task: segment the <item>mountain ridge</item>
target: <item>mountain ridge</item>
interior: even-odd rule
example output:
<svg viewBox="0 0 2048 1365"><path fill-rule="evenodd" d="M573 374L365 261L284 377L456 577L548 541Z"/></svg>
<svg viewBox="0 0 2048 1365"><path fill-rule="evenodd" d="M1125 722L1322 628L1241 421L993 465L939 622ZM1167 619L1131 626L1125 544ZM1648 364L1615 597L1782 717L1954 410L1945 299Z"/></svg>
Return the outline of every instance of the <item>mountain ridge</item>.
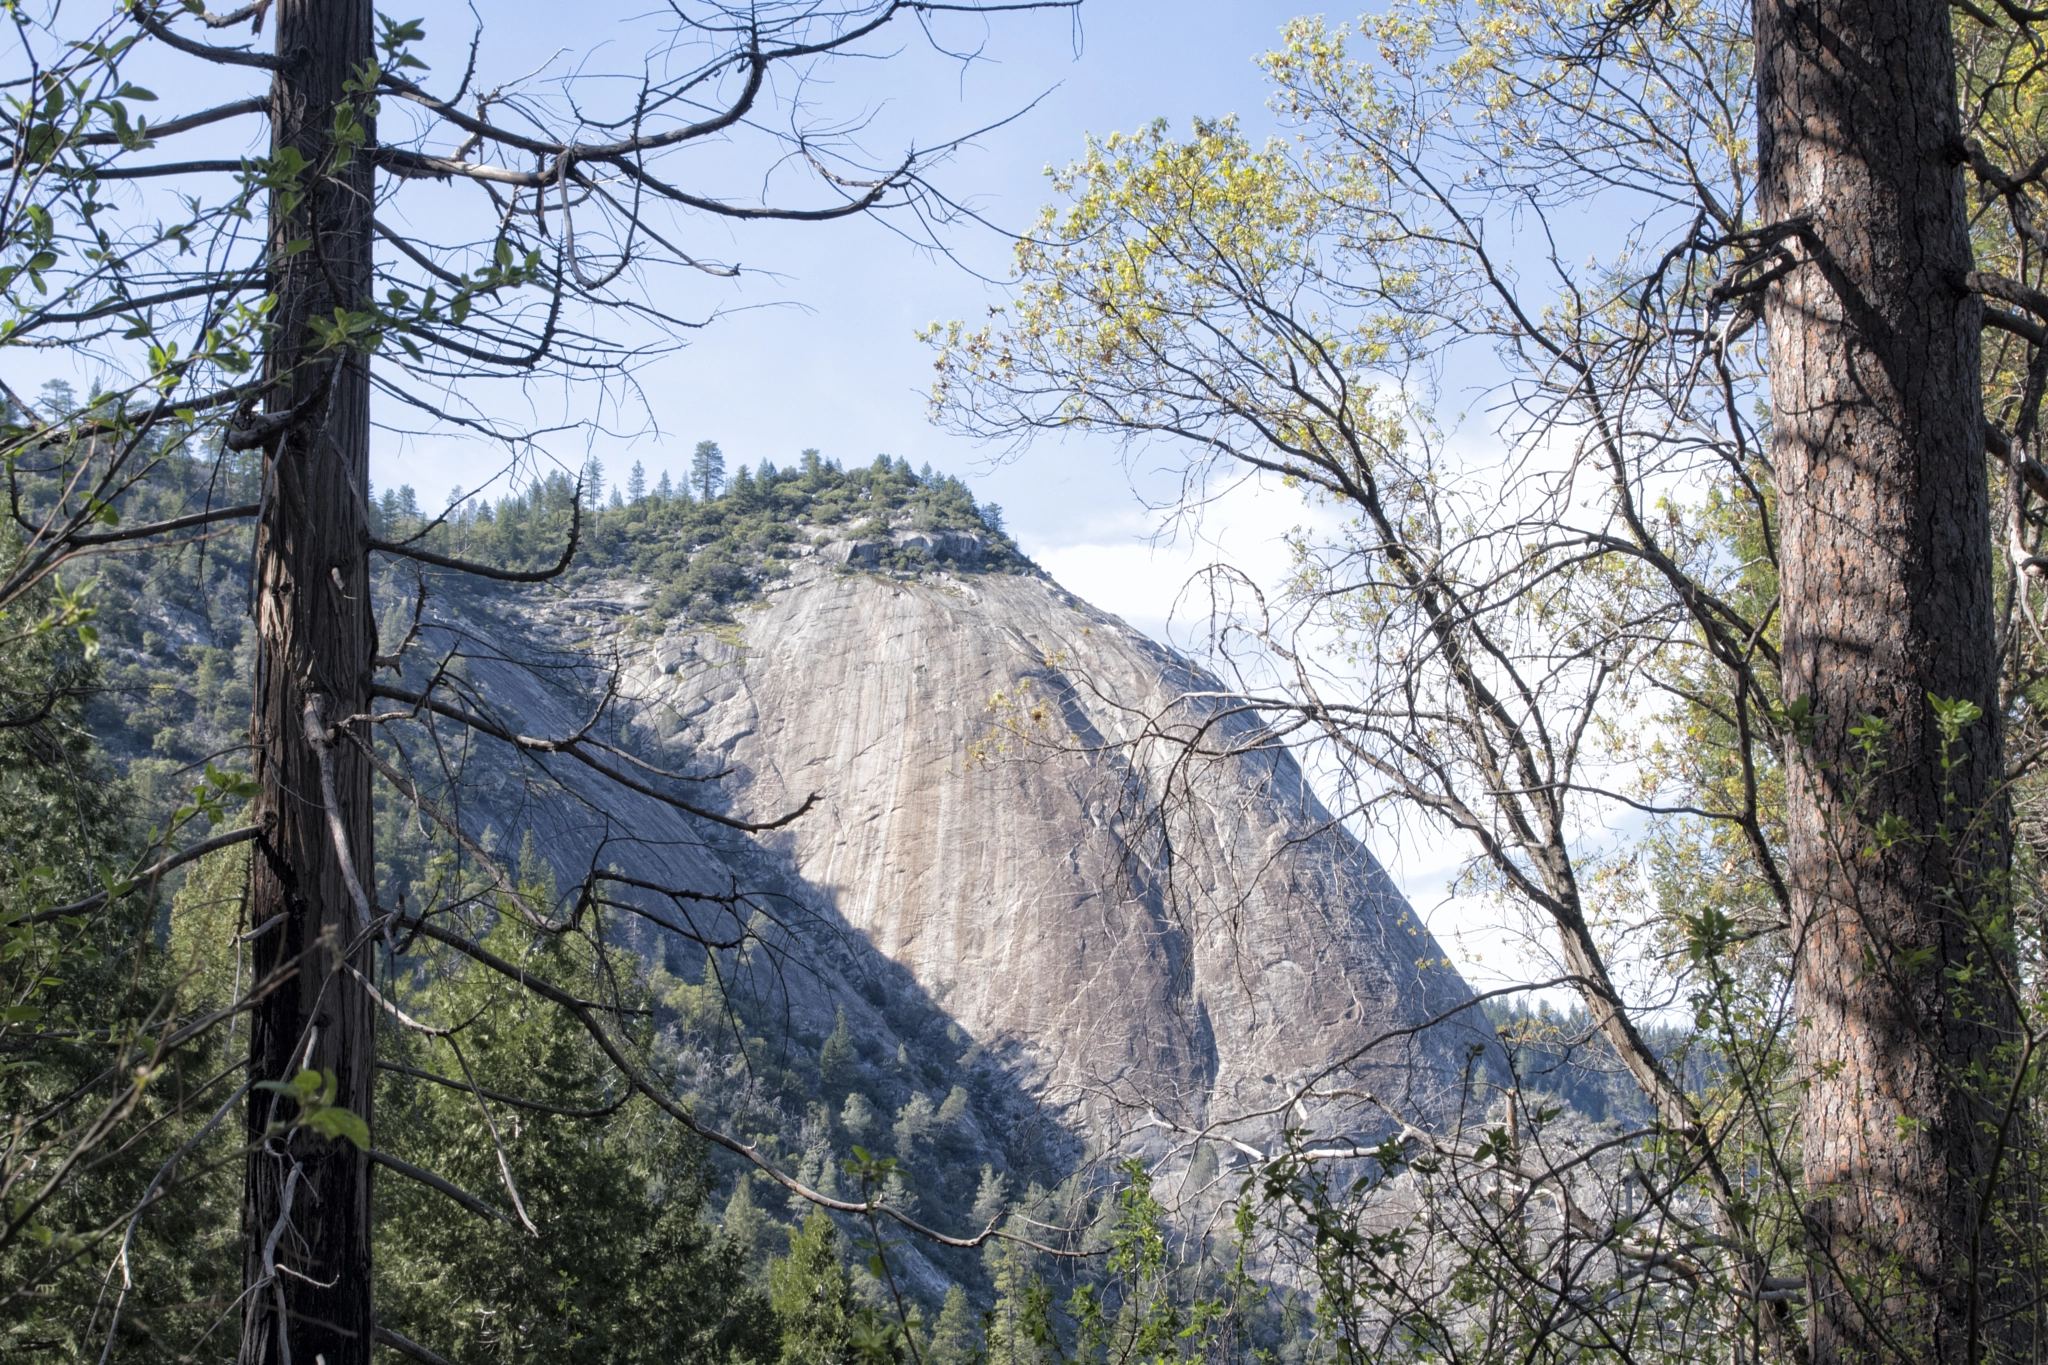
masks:
<svg viewBox="0 0 2048 1365"><path fill-rule="evenodd" d="M1303 1080L1383 1035L1406 1035L1351 1068L1350 1082L1420 1114L1456 1102L1471 1053L1491 1042L1468 991L1369 852L1335 821L1254 715L1216 712L1221 687L1186 658L1073 596L1029 562L960 483L884 460L851 470L812 460L745 480L745 497L582 509L582 549L562 580L530 588L485 582L379 555L377 587L385 649L406 640L400 683L443 676L468 704L522 734L564 735L593 727L649 785L745 820L785 815L818 790L820 805L786 828L749 838L612 784L557 756L472 744L457 731L386 743L427 793L524 879L571 884L602 867L689 895L614 888L620 934L646 965L679 1076L703 1114L825 1186L854 1144L899 1154L902 1197L963 1234L966 1214L1017 1196L1051 1222L1077 1161L1127 1150L1221 1188L1231 1160L1198 1162L1188 1135L1239 1114L1231 1139L1268 1149L1283 1125L1311 1126L1325 1115L1281 1103ZM247 546L227 536L116 572L105 634L116 752L145 796L174 794L186 764L229 745L246 715L245 634L237 613ZM574 485L561 477L433 526L387 498L375 532L510 569L554 562L573 522ZM428 904L446 842L393 791L379 789L379 902ZM910 1274L926 1297L985 1276L973 1255L922 1248ZM1219 765L1186 766L1174 755L1194 726L1230 739ZM741 1223L760 1215L737 1168L726 1172ZM1412 1032L1449 1012L1451 1027Z"/></svg>
<svg viewBox="0 0 2048 1365"><path fill-rule="evenodd" d="M1035 573L991 575L941 568L891 574L863 571L920 533L900 527L893 541L838 539L813 546L731 624L677 623L658 636L636 638L621 625L657 585L606 580L581 586L552 613L558 633L615 649L624 702L669 764L730 770L723 789L754 818L793 809L817 791L821 805L761 844L975 1035L1017 1044L1037 1087L1062 1110L1093 1097L1092 1132L1120 1127L1108 1111L1173 1110L1198 1127L1215 1107L1257 1108L1283 1081L1459 1005L1470 995L1377 862L1324 810L1289 754L1256 741L1226 760L1228 781L1198 778L1171 794L1145 766L1175 765L1171 739L1156 735L1139 765L1121 756L1131 738L1174 710L1177 697L1223 691L1189 662ZM1400 1063L1373 1062L1379 1082L1408 1071L1448 1085L1461 1044L1410 1044ZM1172 1009L1102 1013L1097 1000L1172 1002ZM1242 742L1258 724L1241 714L1208 724ZM1194 824L1162 809L1173 798L1205 804ZM1013 721L1036 713L1065 727L1029 735ZM520 690L492 674L485 687Z"/></svg>

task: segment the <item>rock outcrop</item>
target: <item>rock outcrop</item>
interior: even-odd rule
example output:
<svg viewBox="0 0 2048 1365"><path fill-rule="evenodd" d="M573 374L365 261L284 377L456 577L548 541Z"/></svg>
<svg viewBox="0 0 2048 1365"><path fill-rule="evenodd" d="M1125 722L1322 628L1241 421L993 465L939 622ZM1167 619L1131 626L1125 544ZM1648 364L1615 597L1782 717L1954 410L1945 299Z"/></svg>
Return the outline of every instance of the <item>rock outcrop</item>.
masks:
<svg viewBox="0 0 2048 1365"><path fill-rule="evenodd" d="M861 941L904 970L934 1005L1072 1122L1139 1142L1163 1120L1194 1126L1271 1109L1290 1085L1334 1067L1398 1108L1439 1113L1477 1036L1467 1015L1418 1031L1471 995L1372 855L1330 817L1284 749L1262 744L1256 717L1230 714L1216 684L1184 659L1037 575L861 572L902 555L899 542L823 544L733 624L629 641L608 616L639 590L616 580L588 584L551 610L557 624L620 647L625 687L645 730L664 735L664 765L726 773L715 789L756 818L819 798L805 817L745 848L646 800L604 816L555 812L556 855L569 864L593 856L701 887L772 886L789 919L827 927L802 939L814 979L790 992L791 1014L817 1028L859 993ZM572 725L574 714L518 671L483 668L493 697L541 727ZM1214 758L1191 756L1179 742L1200 721ZM1300 1111L1251 1123L1245 1133L1301 1121ZM946 544L946 561L971 565L975 546Z"/></svg>

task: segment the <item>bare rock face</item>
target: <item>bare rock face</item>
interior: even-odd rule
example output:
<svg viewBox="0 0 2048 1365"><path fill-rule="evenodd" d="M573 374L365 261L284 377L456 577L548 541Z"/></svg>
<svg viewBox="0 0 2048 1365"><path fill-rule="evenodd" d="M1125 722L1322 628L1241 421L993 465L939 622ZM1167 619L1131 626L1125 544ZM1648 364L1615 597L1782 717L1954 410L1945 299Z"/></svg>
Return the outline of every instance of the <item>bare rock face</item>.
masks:
<svg viewBox="0 0 2048 1365"><path fill-rule="evenodd" d="M1015 1059L1031 1089L1090 1129L1142 1143L1161 1120L1195 1126L1275 1108L1289 1086L1325 1072L1378 1095L1397 1112L1439 1113L1479 1037L1467 987L1369 852L1329 817L1286 752L1263 744L1256 717L1234 713L1214 682L1178 656L1037 576L859 573L890 547L825 546L733 628L673 632L628 651L628 690L648 717L669 716L671 759L732 771L721 786L755 816L790 809L817 792L815 809L763 843L799 895L899 966L979 1046ZM821 983L852 964L829 938L818 949ZM828 1018L837 991L825 983L795 1005ZM1263 1122L1267 1132L1311 1117L1282 1105ZM705 854L691 850L671 871L706 875ZM1202 748L1229 757L1196 757L1181 743L1201 726Z"/></svg>

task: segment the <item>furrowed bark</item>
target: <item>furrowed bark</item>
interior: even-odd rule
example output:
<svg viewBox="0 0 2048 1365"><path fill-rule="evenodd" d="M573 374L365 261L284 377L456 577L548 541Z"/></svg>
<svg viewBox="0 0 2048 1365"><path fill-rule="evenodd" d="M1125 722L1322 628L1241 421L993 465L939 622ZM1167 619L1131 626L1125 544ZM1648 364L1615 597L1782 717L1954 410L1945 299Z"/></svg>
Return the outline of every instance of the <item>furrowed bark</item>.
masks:
<svg viewBox="0 0 2048 1365"><path fill-rule="evenodd" d="M1924 0L1755 0L1761 202L1767 221L1798 222L1798 267L1770 288L1767 307L1773 453L1781 491L1785 697L1811 706L1811 734L1789 742L1789 869L1796 931L1795 971L1813 1362L1956 1361L2006 1354L2011 1328L1991 1326L1997 1246L1972 1246L1991 1162L1986 1096L1966 1072L2010 1037L2011 1016L1995 977L2000 955L1978 933L2001 909L2009 832L2002 794L1990 522L1979 372L1980 303L1960 286L1971 265L1948 10ZM1933 698L1974 702L1984 716L1963 730L1946 767ZM1869 716L1885 726L1875 758L1854 730Z"/></svg>
<svg viewBox="0 0 2048 1365"><path fill-rule="evenodd" d="M278 298L267 373L283 381L270 401L269 414L300 413L265 443L266 484L256 543L258 670L252 729L259 837L252 882L252 923L282 916L282 928L255 940L257 977L296 962L297 976L252 1012L250 1081L288 1081L305 1067L334 1073L337 1102L369 1120L374 1069L373 1008L356 975L340 970L345 953L366 979L371 966L365 932L372 872L370 768L360 748L327 730L336 719L366 712L374 648L365 523L369 427L368 360L358 353L325 349L307 324L366 301L371 279L372 166L363 150L337 168L331 141L344 86L372 60L373 8L366 0L279 0L274 17L279 64L272 87L273 149L295 148L307 162L302 201L272 195L270 287ZM248 1161L243 1215L246 1288L240 1359L246 1365L368 1365L374 1331L370 1286L370 1158L355 1146L305 1130L265 1138L269 1126L294 1118L294 1102L258 1091L248 1107L250 1138L260 1144Z"/></svg>

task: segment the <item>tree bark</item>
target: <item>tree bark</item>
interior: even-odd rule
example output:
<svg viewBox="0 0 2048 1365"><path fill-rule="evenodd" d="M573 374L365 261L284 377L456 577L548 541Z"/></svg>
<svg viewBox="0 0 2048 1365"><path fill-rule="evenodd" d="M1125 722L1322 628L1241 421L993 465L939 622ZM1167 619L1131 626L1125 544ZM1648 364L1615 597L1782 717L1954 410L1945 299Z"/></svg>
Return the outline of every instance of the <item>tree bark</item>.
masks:
<svg viewBox="0 0 2048 1365"><path fill-rule="evenodd" d="M1994 1344L1987 1292L2000 1252L1978 1233L1996 1111L1965 1070L2008 1038L2011 1019L1978 928L2000 913L2009 834L2003 802L1991 539L1979 369L1980 304L1960 286L1970 255L1948 7L1928 0L1756 0L1760 198L1767 221L1805 220L1799 268L1773 287L1766 304L1774 463L1780 491L1785 697L1811 706L1811 730L1790 744L1789 830L1812 1356L1815 1365L1884 1360L1966 1361ZM1946 757L1931 698L1967 700L1983 711ZM1885 727L1874 752L1869 743L1868 716ZM1951 975L1967 963L1977 974L1965 985Z"/></svg>
<svg viewBox="0 0 2048 1365"><path fill-rule="evenodd" d="M372 965L367 938L373 865L370 765L335 725L367 711L374 643L367 560L369 393L366 355L324 348L307 323L366 302L370 294L372 170L365 154L337 166L333 141L336 106L349 97L343 86L373 59L373 9L367 0L279 0L273 14L280 68L272 89L273 153L295 148L307 164L300 200L274 190L270 210L271 289L277 302L266 373L279 383L268 411L297 414L269 444L256 546L257 681L252 730L260 838L253 868L251 907L254 941L256 976L296 968L294 976L259 1002L251 1017L250 1080L287 1082L306 1068L334 1073L337 1103L370 1120L374 1016L363 983ZM243 1365L368 1365L372 1333L369 1160L355 1145L303 1129L282 1137L266 1133L296 1113L289 1098L255 1091L247 1107L251 1142L243 1215L245 1254Z"/></svg>

